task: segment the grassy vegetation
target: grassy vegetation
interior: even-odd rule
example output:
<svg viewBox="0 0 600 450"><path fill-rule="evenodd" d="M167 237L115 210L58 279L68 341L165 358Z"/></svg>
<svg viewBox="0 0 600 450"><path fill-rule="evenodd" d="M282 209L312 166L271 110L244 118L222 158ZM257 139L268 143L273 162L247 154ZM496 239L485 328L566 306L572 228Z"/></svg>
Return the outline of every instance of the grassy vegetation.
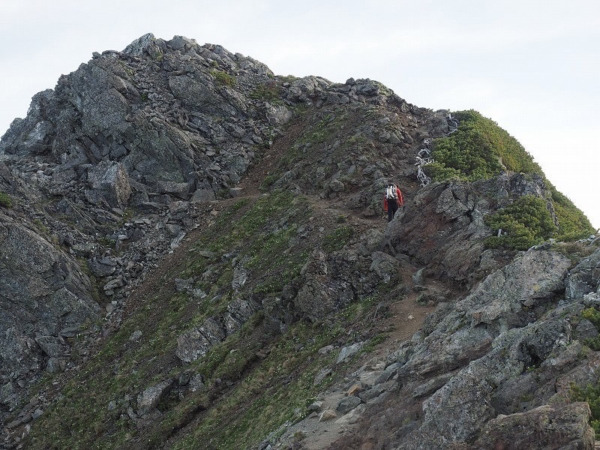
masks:
<svg viewBox="0 0 600 450"><path fill-rule="evenodd" d="M592 414L590 424L594 429L597 436L600 432L600 381L593 385L588 385L585 387L581 387L574 385L571 386L571 397L573 401L584 401L588 403Z"/></svg>
<svg viewBox="0 0 600 450"><path fill-rule="evenodd" d="M11 198L8 194L1 192L0 193L0 207L9 208L13 207L13 203Z"/></svg>
<svg viewBox="0 0 600 450"><path fill-rule="evenodd" d="M325 236L323 244L323 249L328 252L331 252L339 250L345 246L348 242L354 235L354 230L351 226L343 225L338 227L332 232Z"/></svg>
<svg viewBox="0 0 600 450"><path fill-rule="evenodd" d="M594 384L588 384L587 386L583 387L572 384L571 389L571 399L574 401L584 401L588 403L592 414L591 417L590 423L597 435L600 433L600 379ZM591 306L582 312L582 318L586 319L593 323L596 328L600 330L600 312ZM592 349L596 351L600 350L600 336L593 339L589 339L584 343Z"/></svg>
<svg viewBox="0 0 600 450"><path fill-rule="evenodd" d="M206 448L247 448L258 443L270 432L285 423L299 420L307 415L307 408L317 392L330 382L331 378L326 379L319 385L314 384L315 377L322 367L333 362L334 355L319 355L318 350L326 345L331 344L343 331L340 326L330 330L319 325L299 322L294 325L272 345L268 348L268 355L252 370L241 381L224 399L221 408L213 408L204 416L189 427L189 432L173 447L179 449L203 448L198 442L210 443ZM232 359L243 360L249 357L238 351L226 354ZM235 363L226 360L221 364L235 367Z"/></svg>
<svg viewBox="0 0 600 450"><path fill-rule="evenodd" d="M580 239L594 233L594 229L583 213L579 210L564 196L556 191L553 191L551 199L547 200L533 196L523 196L509 206L485 217L485 223L496 233L502 229L502 236L492 236L486 239L486 246L490 248L504 247L519 250L525 250L546 240L552 238L562 241L571 241ZM558 228L548 207L548 203L552 204L558 224Z"/></svg>
<svg viewBox="0 0 600 450"><path fill-rule="evenodd" d="M213 69L210 73L215 79L217 83L223 86L233 87L232 86L236 84L234 83L236 82L235 77L223 71L215 69Z"/></svg>
<svg viewBox="0 0 600 450"><path fill-rule="evenodd" d="M521 250L526 250L532 246L540 243L554 235L557 230L547 206L547 202L537 196L523 196L509 206L495 213L485 217L485 223L495 231L502 230L503 235L489 237L486 241L486 245L491 248L506 247Z"/></svg>
<svg viewBox="0 0 600 450"><path fill-rule="evenodd" d="M287 192L275 192L254 200L240 199L219 214L213 226L207 228L187 252L188 257L169 269L157 282L158 287L139 303L117 332L106 340L101 349L61 391L61 396L36 423L27 441L27 448L161 448L168 439L171 448L249 448L286 423L302 419L316 394L333 380L330 376L315 386L315 377L322 369L333 365L334 354L319 354L318 350L326 345L346 343L351 325L369 320L376 297L353 303L326 326L301 320L289 323L283 332L268 314L270 305L281 301L283 289L297 278L311 251L319 246L338 250L353 234L351 227L344 223L325 239L318 233L298 239L299 228L307 224L311 215L308 201ZM255 298L266 306L252 315L240 328L212 347L198 360L184 365L175 355L179 337L185 332L227 312L231 301L240 298ZM175 390L165 395L158 405L161 414L146 428L136 425L137 399L142 391L166 380L172 382ZM208 294L202 299L174 290L174 278L195 279L194 287ZM235 269L240 263L249 272L248 283L235 293L231 285ZM205 387L179 395L180 379L201 376ZM386 336L376 336L370 347L381 342Z"/></svg>
<svg viewBox="0 0 600 450"><path fill-rule="evenodd" d="M506 171L540 175L549 191L554 218L542 199L535 200L529 197L516 201L513 205L486 218L486 223L496 232L502 228L504 235L487 238L486 244L490 247L503 247L524 250L548 238L553 238L563 241L569 241L582 238L595 232L590 222L580 210L565 196L556 190L546 178L539 166L517 140L491 120L472 110L453 113L454 117L460 121L457 131L448 136L435 141L432 154L435 162L425 167L426 172L436 181L451 179L470 181L490 178ZM552 222L556 219L558 227Z"/></svg>
<svg viewBox="0 0 600 450"><path fill-rule="evenodd" d="M434 142L432 155L435 162L424 169L436 181L442 181L448 179L457 179L469 181L490 178L506 170L517 172L542 174L541 168L534 162L532 157L515 138L511 136L493 121L472 110L452 113L454 117L459 120L459 126L457 131L446 137L438 139Z"/></svg>
<svg viewBox="0 0 600 450"><path fill-rule="evenodd" d="M582 317L588 320L595 326L597 330L600 330L600 311L599 311L592 307L585 309L582 313ZM593 350L600 351L600 334L594 338L587 339L584 343ZM600 420L600 414L596 417Z"/></svg>
<svg viewBox="0 0 600 450"><path fill-rule="evenodd" d="M253 92L250 93L249 97L252 99L266 101L273 104L283 104L283 101L281 97L281 87L274 81L262 84L256 87Z"/></svg>
<svg viewBox="0 0 600 450"><path fill-rule="evenodd" d="M570 199L555 189L554 186L550 185L551 197L556 216L559 224L555 238L562 241L571 241L583 238L595 233L594 229L587 217L574 205Z"/></svg>

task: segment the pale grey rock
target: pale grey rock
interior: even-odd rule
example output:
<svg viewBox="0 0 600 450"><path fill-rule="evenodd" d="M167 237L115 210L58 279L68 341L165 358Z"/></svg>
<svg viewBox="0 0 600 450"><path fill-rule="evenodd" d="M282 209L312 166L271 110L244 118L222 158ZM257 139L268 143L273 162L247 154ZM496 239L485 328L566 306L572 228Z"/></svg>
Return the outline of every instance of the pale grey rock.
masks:
<svg viewBox="0 0 600 450"><path fill-rule="evenodd" d="M94 204L98 204L102 201L106 201L109 206L114 207L121 207L127 205L132 192L126 171L122 165L114 162L105 161L88 171L88 181L90 189L86 191L86 197L89 202Z"/></svg>
<svg viewBox="0 0 600 450"><path fill-rule="evenodd" d="M292 117L292 113L287 107L283 106L267 105L267 120L271 123L278 126L283 125L290 121Z"/></svg>
<svg viewBox="0 0 600 450"><path fill-rule="evenodd" d="M375 399L376 399L383 394L386 390L383 386L379 385L366 390L359 393L358 396L363 402L367 403Z"/></svg>
<svg viewBox="0 0 600 450"><path fill-rule="evenodd" d="M194 202L200 202L198 203L213 201L211 200L215 200L215 194L213 190L209 189L197 189L192 196L191 201Z"/></svg>
<svg viewBox="0 0 600 450"><path fill-rule="evenodd" d="M313 383L313 385L317 386L318 385L327 377L332 375L334 373L333 372L332 368L328 367L327 367L320 370L315 377Z"/></svg>
<svg viewBox="0 0 600 450"><path fill-rule="evenodd" d="M88 261L88 266L93 275L97 277L106 277L114 274L117 268L117 263L114 259L110 258L104 258L98 259L94 258Z"/></svg>
<svg viewBox="0 0 600 450"><path fill-rule="evenodd" d="M577 325L574 331L574 338L584 341L588 339L593 339L597 337L599 333L597 329L590 321L586 319L582 319Z"/></svg>
<svg viewBox="0 0 600 450"><path fill-rule="evenodd" d="M340 352L336 360L336 364L339 364L345 362L360 351L364 345L364 342L358 342L349 346L343 347Z"/></svg>
<svg viewBox="0 0 600 450"><path fill-rule="evenodd" d="M566 297L569 299L576 299L584 297L587 294L596 291L596 289L600 288L600 250L596 250L593 254L581 260L577 266L570 271L565 283L566 285Z"/></svg>
<svg viewBox="0 0 600 450"><path fill-rule="evenodd" d="M146 415L156 408L160 401L168 392L173 385L173 380L167 380L149 387L137 396L137 415L142 416Z"/></svg>
<svg viewBox="0 0 600 450"><path fill-rule="evenodd" d="M400 266L398 260L390 255L382 252L374 252L371 256L372 262L370 268L370 270L375 272L378 275L382 282L386 284L391 283L397 283L399 278L399 268Z"/></svg>
<svg viewBox="0 0 600 450"><path fill-rule="evenodd" d="M249 271L244 267L242 263L235 265L233 273L233 278L231 283L232 289L237 291L243 287L248 279Z"/></svg>
<svg viewBox="0 0 600 450"><path fill-rule="evenodd" d="M587 403L573 403L566 405L544 405L526 412L509 415L501 415L489 421L483 429L481 435L472 446L476 449L505 448L576 449L594 449L594 431L588 424L591 413Z"/></svg>
<svg viewBox="0 0 600 450"><path fill-rule="evenodd" d="M178 358L187 363L192 362L204 356L212 346L223 341L227 335L222 325L215 318L209 318L200 327L192 329L182 334L177 340L177 347L176 354Z"/></svg>
<svg viewBox="0 0 600 450"><path fill-rule="evenodd" d="M186 199L189 195L189 183L180 183L168 181L157 181L157 189L158 193L165 194L171 194L183 199Z"/></svg>

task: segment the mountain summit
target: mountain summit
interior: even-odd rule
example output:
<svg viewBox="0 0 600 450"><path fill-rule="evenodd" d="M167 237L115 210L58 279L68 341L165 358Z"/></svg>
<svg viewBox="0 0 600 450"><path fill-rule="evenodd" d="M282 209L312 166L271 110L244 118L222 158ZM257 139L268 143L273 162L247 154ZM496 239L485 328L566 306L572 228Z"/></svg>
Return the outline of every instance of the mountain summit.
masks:
<svg viewBox="0 0 600 450"><path fill-rule="evenodd" d="M26 118L15 120L0 142L0 418L4 424L1 448L383 449L594 448L594 429L599 429L600 242L586 217L550 183L525 149L505 130L475 111L435 111L411 105L382 84L368 79L350 79L342 84L315 77L276 76L258 60L179 36L166 41L147 34L120 51L105 51L58 80L56 88L35 94ZM383 213L383 195L390 182L399 185L406 203L389 223Z"/></svg>

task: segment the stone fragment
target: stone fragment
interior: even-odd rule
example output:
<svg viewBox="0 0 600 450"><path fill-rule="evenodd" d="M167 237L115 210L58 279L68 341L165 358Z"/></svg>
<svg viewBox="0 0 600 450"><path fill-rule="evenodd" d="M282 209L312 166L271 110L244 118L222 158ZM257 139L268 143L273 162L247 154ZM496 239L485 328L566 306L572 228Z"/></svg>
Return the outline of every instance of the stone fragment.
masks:
<svg viewBox="0 0 600 450"><path fill-rule="evenodd" d="M323 422L332 420L336 418L337 418L337 412L331 409L327 409L320 414L319 418L319 422Z"/></svg>
<svg viewBox="0 0 600 450"><path fill-rule="evenodd" d="M349 397L346 397L340 400L336 409L336 411L343 415L348 413L362 403L362 400L358 397L353 396Z"/></svg>
<svg viewBox="0 0 600 450"><path fill-rule="evenodd" d="M364 345L364 342L359 342L342 348L340 352L336 361L336 364L339 364L345 362L360 351Z"/></svg>
<svg viewBox="0 0 600 450"><path fill-rule="evenodd" d="M163 396L166 395L173 384L173 380L167 380L147 388L137 396L137 407L138 405L137 413L140 417L155 409Z"/></svg>

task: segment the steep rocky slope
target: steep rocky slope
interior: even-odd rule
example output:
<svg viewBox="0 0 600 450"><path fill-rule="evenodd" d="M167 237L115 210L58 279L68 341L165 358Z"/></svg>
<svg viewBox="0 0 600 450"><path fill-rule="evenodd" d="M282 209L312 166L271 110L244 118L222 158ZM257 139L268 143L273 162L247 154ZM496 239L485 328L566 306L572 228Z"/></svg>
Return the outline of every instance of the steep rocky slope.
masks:
<svg viewBox="0 0 600 450"><path fill-rule="evenodd" d="M448 137L468 135L471 116L413 107L377 81L351 79L342 85L317 77L278 77L256 60L181 37L165 41L146 34L121 52L106 51L59 80L55 89L36 94L26 118L15 120L0 142L0 327L0 411L6 448L593 448L596 411L578 400L597 401L600 292L600 251L595 237L568 244L546 239L553 236L580 238L593 232L584 216L553 188L530 158L487 122L481 133L492 131L490 153L500 141L504 152L485 161L505 160L479 179L461 177L458 167L436 165L438 172L459 174L452 179L428 184L416 175L423 155L447 147ZM381 213L382 188L394 179L404 190L407 204L388 225ZM515 155L504 148L516 148L522 174L506 167ZM541 243L525 251L517 251L524 242Z"/></svg>

